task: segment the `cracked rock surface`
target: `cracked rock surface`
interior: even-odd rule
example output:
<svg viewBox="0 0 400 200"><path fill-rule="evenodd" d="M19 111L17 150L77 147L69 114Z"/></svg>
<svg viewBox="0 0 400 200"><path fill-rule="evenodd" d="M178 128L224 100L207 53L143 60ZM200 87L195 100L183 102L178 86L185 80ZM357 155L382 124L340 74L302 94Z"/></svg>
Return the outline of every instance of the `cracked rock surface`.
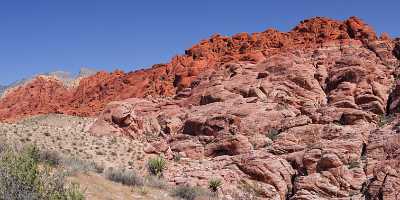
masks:
<svg viewBox="0 0 400 200"><path fill-rule="evenodd" d="M95 131L98 125L133 138L139 138L151 133L155 137L147 139L149 154L161 154L171 158L177 154L190 160L197 160L201 163L177 164L165 174L172 183L179 184L187 183L206 186L208 180L216 176L224 180L223 192L225 196L234 199L247 199L250 192L257 199L397 199L399 194L398 154L400 145L393 123L388 120L396 117L387 110L387 105L396 103L397 96L389 94L397 91L395 77L399 62L392 51L394 46L391 40L362 41L354 39L344 41L332 41L320 44L319 48L287 51L275 54L258 63L244 62L234 62L221 65L215 70L203 73L192 87L185 90L185 95L178 95L174 98L129 99L111 103L92 126L92 134L101 134ZM122 118L125 122L114 122L112 114L117 104L127 110Z"/></svg>
<svg viewBox="0 0 400 200"><path fill-rule="evenodd" d="M372 28L357 18L353 17L345 21L337 21L324 18L315 18L304 21L287 34L273 30L252 34L238 34L232 37L214 36L187 50L185 55L173 59L171 63L135 73L116 72L110 75L99 73L93 77L86 96L72 98L72 103L67 105L54 103L54 109L61 113L83 115L92 115L101 111L97 118L88 128L88 134L92 137L104 137L117 136L141 143L146 156L161 155L170 160L164 175L170 184L187 184L207 187L208 181L213 178L222 179L221 198L230 199L357 200L391 200L400 198L400 186L399 161L400 145L398 112L400 97L399 66L399 40L382 36L378 38ZM0 103L0 114L5 120L17 117L9 111L26 111L23 106L4 109L11 97L4 97ZM126 85L137 83L133 88ZM94 79L100 75L102 81ZM109 78L115 75L119 79ZM77 105L73 109L68 105ZM44 111L39 109L31 113ZM104 84L98 87L97 82Z"/></svg>

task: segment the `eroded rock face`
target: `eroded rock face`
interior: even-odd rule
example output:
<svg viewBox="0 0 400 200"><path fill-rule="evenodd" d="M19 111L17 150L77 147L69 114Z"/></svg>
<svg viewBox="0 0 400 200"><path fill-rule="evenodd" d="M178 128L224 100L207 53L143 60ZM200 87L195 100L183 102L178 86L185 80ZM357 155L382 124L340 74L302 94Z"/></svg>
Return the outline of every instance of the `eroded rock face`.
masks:
<svg viewBox="0 0 400 200"><path fill-rule="evenodd" d="M133 137L138 137L144 134L142 130L137 131L128 127L142 127L144 131L151 122L143 126L137 126L136 121L145 121L149 118L156 119L153 124L161 129L152 129L156 139L147 139L149 143L148 153L164 154L167 158L171 152L189 160L199 160L200 163L190 162L180 165L176 165L165 174L166 178L176 184L190 183L196 185L206 185L208 179L216 175L224 181L223 194L234 199L247 198L243 185L253 191L255 196L260 199L377 199L396 199L399 181L397 172L398 160L395 153L398 145L393 131L385 131L377 126L382 122L380 115L387 114L386 105L393 100L389 100L389 94L395 82L394 74L399 62L393 53L394 43L389 40L378 40L369 28L357 27L362 23L353 18L348 22L353 30L348 39L337 40L322 42L318 47L311 49L297 49L276 53L257 63L246 61L235 61L219 65L215 70L202 73L191 86L183 90L172 99L152 102L150 111L139 115L137 120L126 126L107 120L110 125L121 129ZM137 113L144 106L133 106L130 112L122 113ZM134 101L128 99L119 103L120 108L114 110L126 109L125 102ZM391 141L391 145L382 142L384 137ZM196 51L190 53L197 56L204 56ZM105 114L98 118L99 122L104 121ZM166 128L169 120L173 128ZM391 99L398 97L393 94Z"/></svg>
<svg viewBox="0 0 400 200"><path fill-rule="evenodd" d="M371 181L367 188L367 194L370 199L398 199L400 196L400 177L399 166L400 138L398 133L399 119L398 117L389 117L388 124L382 128L377 130L372 134L370 136L366 150L367 152L368 165L366 168L366 173L370 181Z"/></svg>
<svg viewBox="0 0 400 200"><path fill-rule="evenodd" d="M103 110L91 127L90 132L95 135L116 134L128 136L146 143L144 151L150 154L162 154L167 158L182 157L182 161L168 168L164 175L170 183L206 186L210 178L219 178L224 182L221 192L227 199L252 199L248 196L260 199L297 199L301 200L338 199L397 199L399 189L397 119L385 127L382 116L397 112L400 90L395 81L399 66L398 41L384 36L378 38L372 29L358 18L353 17L343 22L321 18L306 20L289 32L283 33L273 30L251 34L243 33L228 37L216 35L187 50L183 56L177 56L168 64L155 66L151 69L126 74L122 72L100 73L82 80L80 85L72 91L43 82L45 94L38 93L32 87L32 95L24 86L15 90L16 94L23 91L27 94L17 98L34 100L39 95L50 100L46 91L56 90L66 101L57 105L58 98L52 98L57 112L84 115L91 115ZM14 107L10 102L16 100L8 95L0 101L0 116L7 119L37 112L49 112L43 104Z"/></svg>
<svg viewBox="0 0 400 200"><path fill-rule="evenodd" d="M126 73L117 71L111 73L101 72L85 78L80 78L76 87L69 88L57 81L51 80L44 81L39 78L35 79L30 82L14 89L0 100L0 120L12 120L42 113L60 113L84 116L93 116L99 114L109 102L135 97L158 96L173 96L177 94L187 97L191 87L197 84L198 77L205 71L214 71L223 64L243 61L258 63L273 55L295 49L316 49L330 41L340 41L339 48L342 44L346 45L349 41L361 43L365 45L377 40L373 29L357 18L353 17L345 21L339 21L318 17L303 21L290 32L285 33L270 29L263 32L250 34L244 33L237 34L231 37L215 35L186 50L184 55L174 57L169 63L155 65L150 69ZM230 94L221 89L218 94L205 94L203 103L220 100ZM323 66L318 70L319 82L326 76ZM254 96L262 95L258 89L251 89L248 94ZM230 72L231 76L235 76L236 69L232 68ZM266 76L269 71L262 71L259 76ZM54 88L51 90L41 90L44 88ZM376 109L380 109L379 105L375 105ZM305 77L299 77L298 82ZM337 43L332 46L339 47ZM26 102L17 104L13 102ZM372 49L376 46L370 45ZM379 55L386 56L380 52ZM398 49L393 49L395 53Z"/></svg>

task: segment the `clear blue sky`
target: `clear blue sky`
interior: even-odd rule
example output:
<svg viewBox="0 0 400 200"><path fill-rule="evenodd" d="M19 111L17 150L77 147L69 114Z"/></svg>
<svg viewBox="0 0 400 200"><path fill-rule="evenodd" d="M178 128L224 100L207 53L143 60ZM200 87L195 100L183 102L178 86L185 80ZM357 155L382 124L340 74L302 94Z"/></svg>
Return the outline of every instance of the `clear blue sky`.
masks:
<svg viewBox="0 0 400 200"><path fill-rule="evenodd" d="M49 0L45 1L37 0L0 0L0 84L7 84L11 82L36 73L63 70L77 72L81 66L85 66L112 71L117 68L129 71L168 61L174 55L183 53L185 49L215 33L229 35L239 32L253 32L262 31L270 27L276 28L283 31L288 31L302 20L315 16L325 16L338 19L345 19L350 16L359 16L374 27L377 32L387 32L393 36L400 36L400 1L396 0L377 1L371 0L337 0L333 1L311 0L300 1L296 0L250 0L246 1L230 0L125 0Z"/></svg>

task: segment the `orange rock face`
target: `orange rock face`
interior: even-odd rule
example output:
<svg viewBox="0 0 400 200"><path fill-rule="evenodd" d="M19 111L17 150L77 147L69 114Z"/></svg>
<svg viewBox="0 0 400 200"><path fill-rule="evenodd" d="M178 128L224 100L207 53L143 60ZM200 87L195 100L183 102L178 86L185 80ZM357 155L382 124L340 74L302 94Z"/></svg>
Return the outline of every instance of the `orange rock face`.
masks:
<svg viewBox="0 0 400 200"><path fill-rule="evenodd" d="M48 80L37 78L29 83L12 90L0 100L0 120L11 120L42 113L61 113L85 116L92 116L97 114L111 101L134 97L157 96L172 96L190 86L200 73L215 69L223 63L238 61L249 61L255 63L259 62L272 55L294 49L316 48L329 41L335 41L344 44L348 43L350 38L363 42L376 40L377 38L373 30L359 19L354 17L343 22L319 17L302 22L290 32L285 33L270 29L263 32L250 34L242 33L229 37L214 35L210 39L204 40L186 51L184 55L174 57L170 63L155 65L150 69L141 70L134 72L126 73L119 71L111 73L101 72L81 80L78 86L74 88L66 88L56 80Z"/></svg>
<svg viewBox="0 0 400 200"><path fill-rule="evenodd" d="M164 154L169 159L178 154L188 159L201 160L201 164L173 165L165 174L165 178L174 184L190 184L206 186L208 177L217 176L223 180L224 185L221 192L232 199L290 199L296 200L337 199L399 199L399 158L400 146L398 134L398 118L390 123L388 115L399 111L400 83L396 83L399 66L398 42L385 36L378 39L372 29L356 18L341 22L317 18L303 22L290 33L275 32L275 41L288 42L275 47L261 45L264 50L250 50L253 56L262 51L263 58L259 60L243 59L239 50L235 48L223 53L210 43L202 43L187 53L196 57L205 57L218 54L226 56L229 52L234 52L226 62L216 61L215 67L207 69L193 80L191 86L177 85L175 98L133 98L110 103L92 126L91 133L100 135L112 133L123 134L134 138L152 135L145 149L146 153ZM255 198L249 197L243 190L243 184L248 188L255 190ZM231 38L239 37L241 41L250 41L246 33ZM256 43L248 42L247 48L253 49ZM260 34L272 34L268 31ZM264 45L273 43L265 41Z"/></svg>

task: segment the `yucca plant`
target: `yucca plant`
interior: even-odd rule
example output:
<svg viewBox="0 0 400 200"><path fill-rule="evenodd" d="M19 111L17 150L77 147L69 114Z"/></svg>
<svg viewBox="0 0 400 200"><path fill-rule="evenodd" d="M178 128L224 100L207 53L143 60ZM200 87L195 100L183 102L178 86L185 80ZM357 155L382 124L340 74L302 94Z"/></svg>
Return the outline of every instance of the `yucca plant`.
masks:
<svg viewBox="0 0 400 200"><path fill-rule="evenodd" d="M153 175L160 177L163 175L163 172L166 167L166 160L162 157L158 156L160 157L153 158L148 161L148 169L150 174Z"/></svg>
<svg viewBox="0 0 400 200"><path fill-rule="evenodd" d="M217 192L218 190L222 185L222 181L219 179L211 179L208 184L208 188L213 192Z"/></svg>

